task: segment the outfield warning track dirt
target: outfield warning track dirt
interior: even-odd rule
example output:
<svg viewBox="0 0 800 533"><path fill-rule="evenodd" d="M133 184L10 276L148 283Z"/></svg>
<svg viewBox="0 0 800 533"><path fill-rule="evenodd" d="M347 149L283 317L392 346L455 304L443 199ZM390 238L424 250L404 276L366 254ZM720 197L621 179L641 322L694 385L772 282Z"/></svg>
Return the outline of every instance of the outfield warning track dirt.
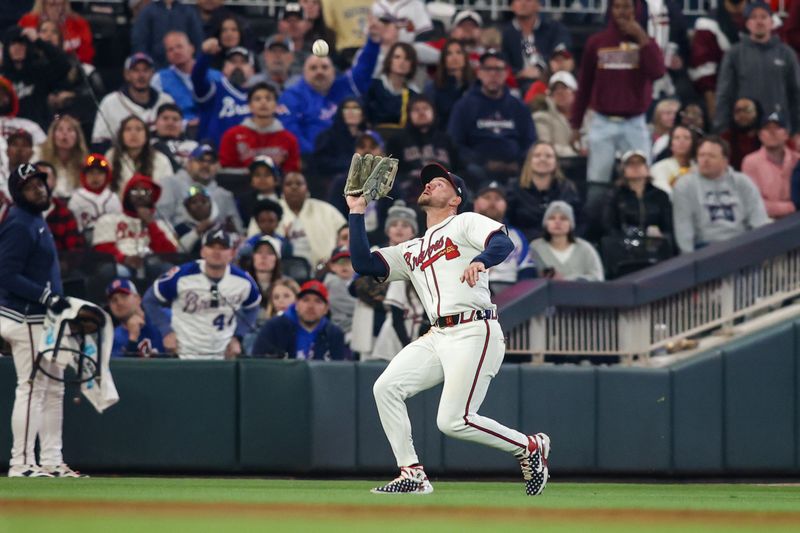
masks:
<svg viewBox="0 0 800 533"><path fill-rule="evenodd" d="M166 516L234 516L333 519L385 519L389 517L407 518L411 509L418 518L464 521L513 522L528 522L538 520L560 522L651 523L737 525L741 526L800 525L800 512L766 512L744 511L615 509L569 509L430 506L393 506L389 500L399 496L385 496L387 503L366 506L335 504L274 504L171 502L140 502L76 501L61 500L51 501L22 499L0 501L0 513L46 514L51 513L77 514L84 513L111 515L138 515L150 513Z"/></svg>

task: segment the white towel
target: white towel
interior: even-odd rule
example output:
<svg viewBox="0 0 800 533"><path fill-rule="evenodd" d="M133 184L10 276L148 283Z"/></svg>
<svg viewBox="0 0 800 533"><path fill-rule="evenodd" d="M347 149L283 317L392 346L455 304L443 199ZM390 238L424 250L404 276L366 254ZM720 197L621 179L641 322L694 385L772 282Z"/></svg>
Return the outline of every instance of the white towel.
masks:
<svg viewBox="0 0 800 533"><path fill-rule="evenodd" d="M109 362L113 344L113 326L111 318L103 309L90 302L69 297L70 307L57 316L48 312L45 317L44 328L39 344L39 353L45 352L43 357L49 360L54 360L61 367L70 367L77 372L78 362L78 354L71 351L54 351L58 333L64 320L75 319L82 308L89 308L102 314L105 319L105 323L102 333L102 346L99 354L101 365L101 375L93 378L81 384L81 392L100 414L120 399L110 371ZM92 336L86 336L83 354L95 364L97 364L98 352L96 341ZM60 347L75 350L79 350L79 344L71 334L67 325L62 339ZM88 363L84 361L84 368Z"/></svg>

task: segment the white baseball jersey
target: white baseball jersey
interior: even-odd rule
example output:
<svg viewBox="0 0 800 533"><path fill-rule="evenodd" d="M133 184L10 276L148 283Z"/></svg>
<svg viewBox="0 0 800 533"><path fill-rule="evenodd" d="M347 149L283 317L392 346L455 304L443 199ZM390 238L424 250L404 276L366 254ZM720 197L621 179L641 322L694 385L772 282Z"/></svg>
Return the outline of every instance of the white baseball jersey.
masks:
<svg viewBox="0 0 800 533"><path fill-rule="evenodd" d="M156 297L163 305L171 304L172 315L171 326L176 335L181 359L219 359L224 357L226 348L235 332L237 324L236 312L241 309L250 309L259 305L261 298L260 291L256 283L249 274L235 266L229 266L221 280L214 282L205 273L205 260L198 260L174 268L155 282L153 288Z"/></svg>
<svg viewBox="0 0 800 533"><path fill-rule="evenodd" d="M110 213L101 216L95 223L93 238L93 246L106 243L115 243L118 250L126 256L145 256L153 253L150 247L150 237L146 226L139 218L131 217L124 213ZM164 221L159 220L155 222L168 239L177 247L177 243L172 230Z"/></svg>
<svg viewBox="0 0 800 533"><path fill-rule="evenodd" d="M96 221L104 214L113 213L122 213L122 207L118 196L106 188L98 194L91 191L85 188L78 188L72 195L69 200L68 207L75 217L77 222L79 231L83 231L87 229L93 229Z"/></svg>
<svg viewBox="0 0 800 533"><path fill-rule="evenodd" d="M386 281L409 280L413 284L432 324L440 317L478 310L496 310L491 301L489 287L489 276L482 272L474 288L459 279L476 256L482 253L491 235L497 232L506 232L504 225L480 214L468 212L449 217L440 223L429 228L422 238L416 238L395 246L383 248L376 252L390 269Z"/></svg>
<svg viewBox="0 0 800 533"><path fill-rule="evenodd" d="M416 36L422 33L433 29L433 24L424 2L420 0L378 0L373 4L372 11L373 16L377 18L387 15L391 16L396 19L396 23L399 28L398 41L403 42L410 43L414 41Z"/></svg>
<svg viewBox="0 0 800 533"><path fill-rule="evenodd" d="M116 91L106 95L102 100L93 127L91 139L92 144L101 143L113 140L116 136L121 122L130 115L135 115L144 121L151 130L154 126L158 107L165 103L174 103L173 97L163 92L158 93L156 102L151 106L146 108L133 101L123 91Z"/></svg>

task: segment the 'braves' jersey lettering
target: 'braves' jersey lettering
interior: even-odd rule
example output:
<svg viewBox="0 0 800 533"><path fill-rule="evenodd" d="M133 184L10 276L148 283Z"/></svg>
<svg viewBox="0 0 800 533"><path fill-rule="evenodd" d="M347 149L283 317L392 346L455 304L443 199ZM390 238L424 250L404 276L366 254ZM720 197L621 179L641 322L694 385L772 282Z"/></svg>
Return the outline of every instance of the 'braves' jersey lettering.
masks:
<svg viewBox="0 0 800 533"><path fill-rule="evenodd" d="M165 304L171 303L172 312L171 325L177 336L182 358L201 357L221 358L236 329L236 312L240 309L247 309L258 305L261 298L259 289L249 275L236 267L229 267L222 279L215 282L208 278L204 272L204 261L200 260L174 268L155 282L153 290L158 300Z"/></svg>
<svg viewBox="0 0 800 533"><path fill-rule="evenodd" d="M468 266L483 250L490 235L498 231L506 231L502 224L477 213L464 213L449 218L427 230L425 236L391 247L383 248L378 252L390 268L387 280L410 280L416 290L431 321L441 316L457 314L467 311L496 309L491 302L487 275L481 275L476 286L471 288L459 279Z"/></svg>

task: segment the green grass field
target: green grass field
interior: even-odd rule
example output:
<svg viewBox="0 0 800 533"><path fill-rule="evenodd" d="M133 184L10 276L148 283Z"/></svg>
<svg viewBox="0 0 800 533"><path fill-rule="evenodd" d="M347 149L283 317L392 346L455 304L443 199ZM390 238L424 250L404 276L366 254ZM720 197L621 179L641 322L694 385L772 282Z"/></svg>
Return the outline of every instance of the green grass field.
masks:
<svg viewBox="0 0 800 533"><path fill-rule="evenodd" d="M551 482L543 495L533 498L523 496L521 483L477 482L434 482L435 493L428 496L371 495L368 491L376 482L207 478L107 478L81 479L0 479L0 532L104 532L143 531L150 533L241 531L435 531L440 532L497 531L508 528L563 532L568 531L628 532L639 531L701 531L724 532L800 530L800 486L737 484L640 484Z"/></svg>

